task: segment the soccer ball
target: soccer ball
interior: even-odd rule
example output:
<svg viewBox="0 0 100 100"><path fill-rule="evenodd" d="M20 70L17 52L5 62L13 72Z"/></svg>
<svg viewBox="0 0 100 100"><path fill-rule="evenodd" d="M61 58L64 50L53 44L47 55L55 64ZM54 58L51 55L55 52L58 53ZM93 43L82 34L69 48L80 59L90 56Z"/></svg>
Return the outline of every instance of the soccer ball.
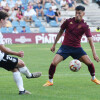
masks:
<svg viewBox="0 0 100 100"><path fill-rule="evenodd" d="M81 62L79 60L75 59L71 61L69 65L71 71L76 72L80 70L81 66Z"/></svg>

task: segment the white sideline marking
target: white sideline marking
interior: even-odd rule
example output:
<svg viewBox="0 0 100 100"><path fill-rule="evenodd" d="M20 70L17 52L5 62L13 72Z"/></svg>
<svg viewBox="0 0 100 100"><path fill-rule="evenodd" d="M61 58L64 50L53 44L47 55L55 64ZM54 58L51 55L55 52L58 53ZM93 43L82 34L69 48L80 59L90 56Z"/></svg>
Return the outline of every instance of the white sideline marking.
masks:
<svg viewBox="0 0 100 100"><path fill-rule="evenodd" d="M76 74L76 72L72 72L75 73L75 74L69 74L71 73L67 74L54 74L54 76L76 76L74 77L79 76L90 76L90 74L89 73L85 74L77 74L79 73ZM0 76L0 78L4 77L2 78L11 77L11 75L9 75L5 76L7 75L3 76ZM41 76L46 77L49 75L42 74ZM100 75L100 73L96 73L96 75ZM24 78L24 75L23 76Z"/></svg>
<svg viewBox="0 0 100 100"><path fill-rule="evenodd" d="M85 74L77 74L74 72L72 72L76 74L69 74L71 73L67 74L54 74L54 76L88 76L86 75L90 76L90 74L89 73ZM96 75L100 75L100 73L96 73ZM41 75L44 76L49 76L47 75Z"/></svg>
<svg viewBox="0 0 100 100"><path fill-rule="evenodd" d="M72 75L77 76L82 75L80 76L85 75L90 75L88 74L54 74L54 76L74 76ZM44 76L49 76L47 75L41 75Z"/></svg>

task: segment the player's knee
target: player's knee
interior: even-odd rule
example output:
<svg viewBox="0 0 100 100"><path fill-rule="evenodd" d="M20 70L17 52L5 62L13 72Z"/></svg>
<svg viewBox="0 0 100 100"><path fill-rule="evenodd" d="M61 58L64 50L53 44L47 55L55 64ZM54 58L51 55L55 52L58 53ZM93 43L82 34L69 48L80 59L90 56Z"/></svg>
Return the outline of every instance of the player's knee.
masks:
<svg viewBox="0 0 100 100"><path fill-rule="evenodd" d="M24 67L25 65L25 63L21 60L19 58L18 63L18 65L16 66L20 67Z"/></svg>
<svg viewBox="0 0 100 100"><path fill-rule="evenodd" d="M57 63L53 61L52 62L51 64L55 65L56 67L57 65Z"/></svg>
<svg viewBox="0 0 100 100"><path fill-rule="evenodd" d="M93 64L93 62L89 62L88 61L87 66L91 66L89 65Z"/></svg>
<svg viewBox="0 0 100 100"><path fill-rule="evenodd" d="M14 70L10 70L13 72L17 72L19 70L16 68L12 69Z"/></svg>

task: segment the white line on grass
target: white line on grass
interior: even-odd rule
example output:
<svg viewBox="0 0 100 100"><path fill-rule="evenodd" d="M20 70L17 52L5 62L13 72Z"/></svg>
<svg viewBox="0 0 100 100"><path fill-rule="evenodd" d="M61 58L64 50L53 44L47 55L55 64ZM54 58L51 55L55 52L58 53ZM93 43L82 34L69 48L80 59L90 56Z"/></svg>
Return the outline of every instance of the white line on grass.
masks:
<svg viewBox="0 0 100 100"><path fill-rule="evenodd" d="M82 76L80 77L85 76L90 76L90 74L88 73L84 74L79 74L81 73L77 74L79 73L75 74L77 73L73 74L68 73L70 74L56 74L53 76L76 76L74 77L78 76ZM3 77L4 78L12 76L10 75L5 76L7 75L4 76L0 76L1 79ZM43 74L42 76L47 77L48 75ZM96 73L96 75L100 75L100 73ZM73 71L73 73L74 73L74 72Z"/></svg>

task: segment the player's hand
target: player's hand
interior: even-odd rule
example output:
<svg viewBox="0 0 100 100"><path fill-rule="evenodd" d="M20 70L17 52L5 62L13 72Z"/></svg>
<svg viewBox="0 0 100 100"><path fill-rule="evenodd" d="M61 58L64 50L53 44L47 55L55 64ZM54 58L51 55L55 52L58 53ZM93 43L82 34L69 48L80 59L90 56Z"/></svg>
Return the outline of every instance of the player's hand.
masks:
<svg viewBox="0 0 100 100"><path fill-rule="evenodd" d="M94 57L94 61L95 59L98 63L100 61L99 57L96 55L92 56Z"/></svg>
<svg viewBox="0 0 100 100"><path fill-rule="evenodd" d="M17 56L22 57L24 57L24 52L23 51L19 51L17 55Z"/></svg>
<svg viewBox="0 0 100 100"><path fill-rule="evenodd" d="M51 48L51 50L54 54L55 50L55 48L54 44Z"/></svg>

